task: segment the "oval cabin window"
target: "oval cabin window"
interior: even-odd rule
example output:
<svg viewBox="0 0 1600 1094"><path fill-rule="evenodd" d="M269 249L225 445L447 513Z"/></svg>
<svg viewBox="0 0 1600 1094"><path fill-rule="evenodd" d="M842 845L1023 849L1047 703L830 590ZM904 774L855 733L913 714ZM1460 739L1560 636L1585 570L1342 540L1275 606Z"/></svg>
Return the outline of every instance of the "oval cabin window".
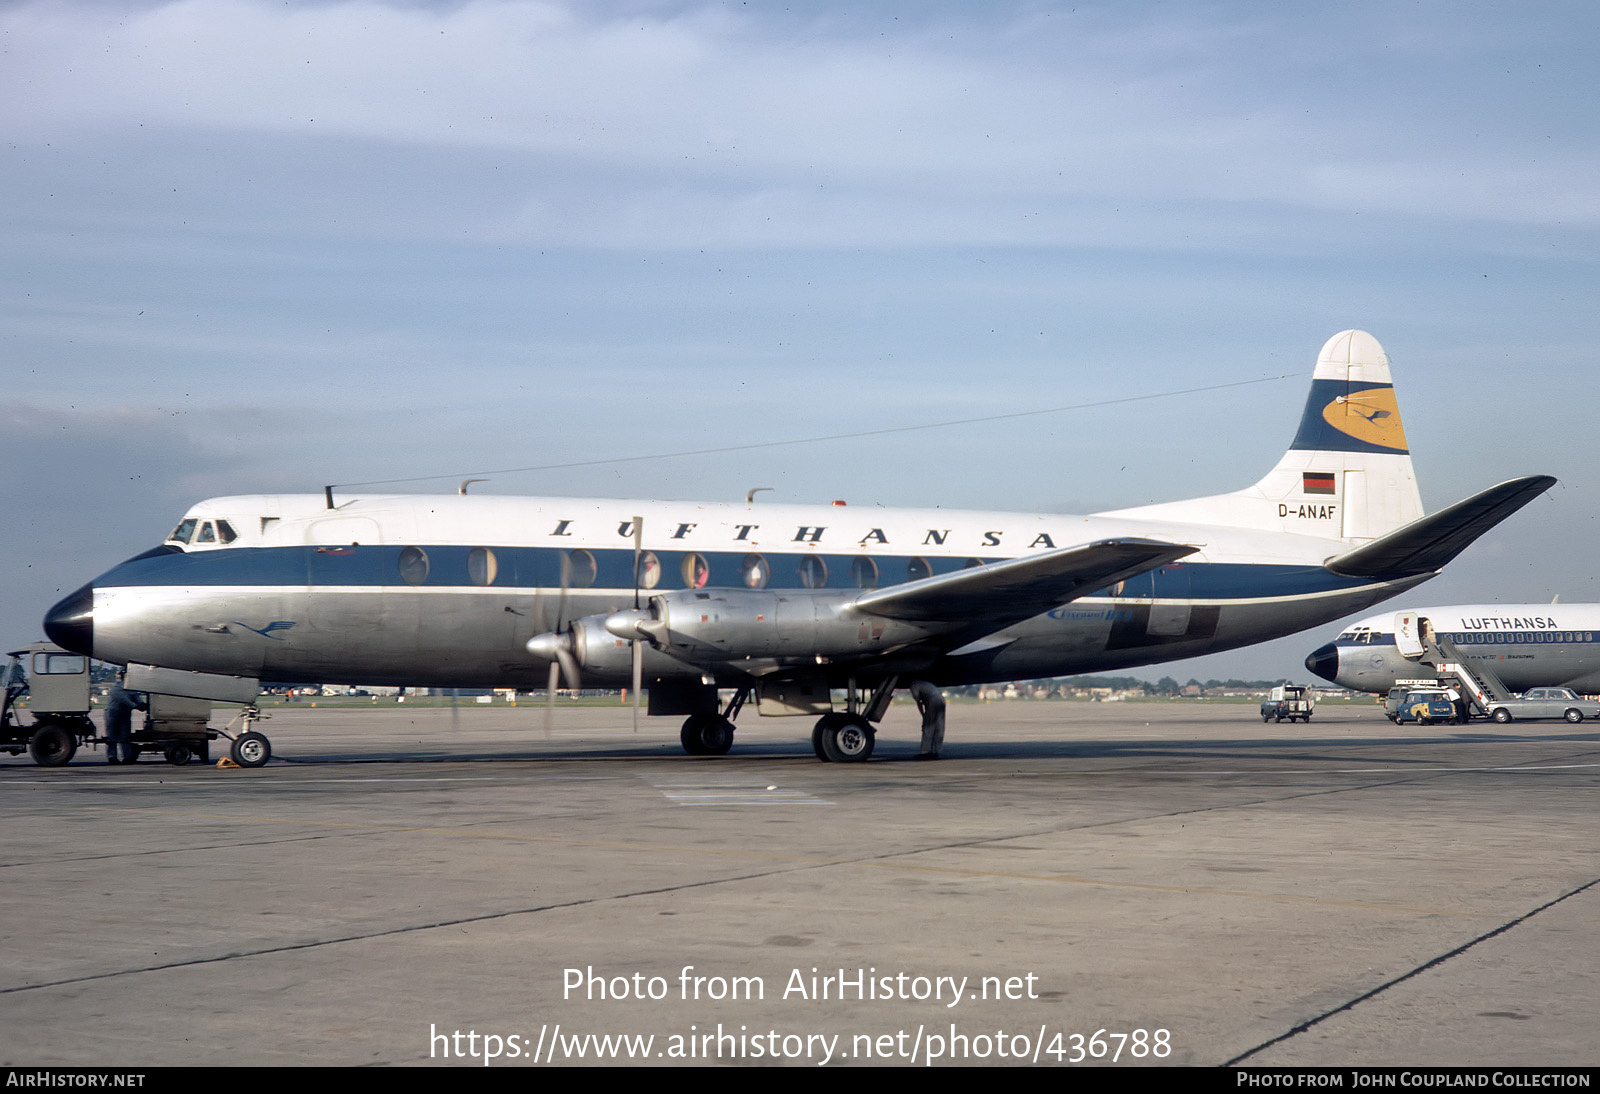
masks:
<svg viewBox="0 0 1600 1094"><path fill-rule="evenodd" d="M426 581L429 571L429 560L425 552L417 547L411 546L403 549L398 558L398 569L401 577L408 585L419 586Z"/></svg>
<svg viewBox="0 0 1600 1094"><path fill-rule="evenodd" d="M497 560L493 552L487 548L477 547L469 552L467 563L469 578L473 584L480 586L492 585L497 575Z"/></svg>

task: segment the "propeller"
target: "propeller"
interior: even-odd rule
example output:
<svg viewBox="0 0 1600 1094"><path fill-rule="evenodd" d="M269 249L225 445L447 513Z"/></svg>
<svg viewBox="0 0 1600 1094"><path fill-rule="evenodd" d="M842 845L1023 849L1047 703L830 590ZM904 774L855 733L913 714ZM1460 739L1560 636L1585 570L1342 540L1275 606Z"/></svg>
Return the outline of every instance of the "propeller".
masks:
<svg viewBox="0 0 1600 1094"><path fill-rule="evenodd" d="M569 689L578 690L581 686L581 677L574 651L574 640L570 622L565 620L567 595L571 584L571 560L564 552L561 556L560 589L553 631L538 635L528 641L526 648L532 655L550 660L546 693L545 733L548 738L553 727L556 691L563 675Z"/></svg>
<svg viewBox="0 0 1600 1094"><path fill-rule="evenodd" d="M565 679L568 688L576 690L582 686L574 621L567 619L567 595L573 579L570 556L563 554L561 558L560 592L552 630L535 636L526 643L527 652L549 662L545 724L547 736L553 727L555 695L561 680ZM620 636L630 639L633 729L637 733L643 672L643 642L648 636L642 629ZM643 554L643 519L637 516L633 520L634 556L634 611L613 614L640 617L646 615L639 610L641 587L641 566Z"/></svg>

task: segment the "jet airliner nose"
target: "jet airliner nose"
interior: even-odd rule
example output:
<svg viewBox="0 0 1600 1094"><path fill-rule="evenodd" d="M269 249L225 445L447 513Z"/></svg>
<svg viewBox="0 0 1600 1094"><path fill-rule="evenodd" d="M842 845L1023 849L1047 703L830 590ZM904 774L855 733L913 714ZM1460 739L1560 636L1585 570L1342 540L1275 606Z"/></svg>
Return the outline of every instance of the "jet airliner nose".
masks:
<svg viewBox="0 0 1600 1094"><path fill-rule="evenodd" d="M75 653L92 656L94 635L93 623L94 587L92 583L86 584L57 603L46 614L43 626L48 638L61 647Z"/></svg>
<svg viewBox="0 0 1600 1094"><path fill-rule="evenodd" d="M1330 642L1313 651L1304 662L1307 669L1314 674L1331 682L1337 682L1339 663L1338 647Z"/></svg>

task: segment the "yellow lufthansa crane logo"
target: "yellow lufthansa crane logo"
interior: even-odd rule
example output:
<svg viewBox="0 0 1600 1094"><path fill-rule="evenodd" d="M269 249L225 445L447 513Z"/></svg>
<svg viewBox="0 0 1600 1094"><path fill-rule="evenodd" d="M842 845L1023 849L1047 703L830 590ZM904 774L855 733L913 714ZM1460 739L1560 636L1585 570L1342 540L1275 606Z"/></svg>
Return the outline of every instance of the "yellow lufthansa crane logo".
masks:
<svg viewBox="0 0 1600 1094"><path fill-rule="evenodd" d="M1338 397L1324 407L1322 414L1325 421L1336 430L1363 442L1400 451L1407 451L1407 445L1393 388L1376 388L1356 392Z"/></svg>

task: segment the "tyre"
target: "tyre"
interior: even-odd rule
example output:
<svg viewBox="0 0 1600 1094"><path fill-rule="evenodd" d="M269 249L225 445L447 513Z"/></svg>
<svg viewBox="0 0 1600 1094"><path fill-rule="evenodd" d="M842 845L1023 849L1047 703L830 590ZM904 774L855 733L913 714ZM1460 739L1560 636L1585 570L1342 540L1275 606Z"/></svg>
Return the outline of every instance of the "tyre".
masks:
<svg viewBox="0 0 1600 1094"><path fill-rule="evenodd" d="M730 750L734 737L734 724L725 718L717 717L702 724L700 736L701 748L705 755L724 755Z"/></svg>
<svg viewBox="0 0 1600 1094"><path fill-rule="evenodd" d="M254 732L247 732L234 739L231 749L231 759L242 767L253 768L265 765L271 759L271 749L269 741L264 735Z"/></svg>
<svg viewBox="0 0 1600 1094"><path fill-rule="evenodd" d="M687 718L680 731L680 743L687 754L694 755L705 755L700 725L703 716L695 715Z"/></svg>
<svg viewBox="0 0 1600 1094"><path fill-rule="evenodd" d="M814 728L811 739L814 753L818 759L824 762L832 762L823 743L827 727L832 716L828 715L821 719Z"/></svg>
<svg viewBox="0 0 1600 1094"><path fill-rule="evenodd" d="M188 764L193 757L193 753L189 745L179 742L168 743L164 750L164 755L167 762L172 765L179 766Z"/></svg>
<svg viewBox="0 0 1600 1094"><path fill-rule="evenodd" d="M1579 723L1583 721L1583 715L1581 711L1575 708L1570 708L1564 712L1564 719L1570 723Z"/></svg>
<svg viewBox="0 0 1600 1094"><path fill-rule="evenodd" d="M871 725L863 718L853 715L844 715L830 721L822 733L822 746L829 762L842 763L860 763L869 759L874 749L875 735Z"/></svg>
<svg viewBox="0 0 1600 1094"><path fill-rule="evenodd" d="M1498 708L1493 711L1492 717L1494 721L1501 724L1509 723L1513 720L1509 711L1504 708Z"/></svg>
<svg viewBox="0 0 1600 1094"><path fill-rule="evenodd" d="M35 762L41 766L62 766L68 764L75 754L77 745L76 737L59 725L49 724L36 729L29 742L29 751Z"/></svg>

